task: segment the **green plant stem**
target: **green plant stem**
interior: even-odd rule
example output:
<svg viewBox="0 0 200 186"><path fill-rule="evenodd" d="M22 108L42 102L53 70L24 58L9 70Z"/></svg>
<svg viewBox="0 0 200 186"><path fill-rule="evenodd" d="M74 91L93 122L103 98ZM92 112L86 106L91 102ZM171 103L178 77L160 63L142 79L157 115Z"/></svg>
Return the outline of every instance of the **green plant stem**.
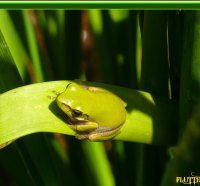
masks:
<svg viewBox="0 0 200 186"><path fill-rule="evenodd" d="M32 62L33 62L33 66L36 74L36 82L40 82L44 80L42 69L41 60L40 62L40 57L38 49L36 36L34 30L33 25L31 21L31 16L29 12L29 10L23 10L23 15L26 31L28 43L29 48Z"/></svg>
<svg viewBox="0 0 200 186"><path fill-rule="evenodd" d="M106 186L104 185L110 186L114 186L115 184L115 183L111 168L107 157L105 151L103 144L99 142L93 143L84 141L86 142L82 143L82 147L84 151L84 153L90 169L91 169L92 175L93 176L95 181L96 181L95 185L102 186Z"/></svg>

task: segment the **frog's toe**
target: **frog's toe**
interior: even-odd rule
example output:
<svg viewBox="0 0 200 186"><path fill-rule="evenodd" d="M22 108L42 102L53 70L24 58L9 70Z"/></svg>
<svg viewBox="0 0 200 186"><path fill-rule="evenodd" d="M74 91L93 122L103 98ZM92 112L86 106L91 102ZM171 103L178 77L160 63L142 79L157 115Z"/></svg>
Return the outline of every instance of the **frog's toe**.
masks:
<svg viewBox="0 0 200 186"><path fill-rule="evenodd" d="M76 139L82 140L86 140L89 139L89 135L87 134L80 134L82 135L78 135L77 134Z"/></svg>

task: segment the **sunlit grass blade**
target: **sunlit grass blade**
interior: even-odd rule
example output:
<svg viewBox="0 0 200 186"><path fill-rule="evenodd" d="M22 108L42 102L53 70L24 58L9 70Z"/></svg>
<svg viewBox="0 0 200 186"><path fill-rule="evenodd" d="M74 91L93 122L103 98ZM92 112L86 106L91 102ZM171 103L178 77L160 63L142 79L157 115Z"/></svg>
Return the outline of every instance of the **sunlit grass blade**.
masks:
<svg viewBox="0 0 200 186"><path fill-rule="evenodd" d="M38 23L42 31L42 35L44 40L44 44L47 51L47 56L41 51L42 54L45 58L48 57L48 64L49 62L51 67L52 73L54 78L59 79L66 79L66 58L65 54L66 50L65 31L65 13L67 13L63 10L45 10L47 11L42 10L38 10L36 13L38 21ZM45 75L49 73L48 69L44 69Z"/></svg>
<svg viewBox="0 0 200 186"><path fill-rule="evenodd" d="M98 68L99 76L100 81L107 83L114 83L115 81L115 75L116 65L114 61L115 61L112 50L112 42L109 42L110 31L109 26L110 20L109 15L107 10L89 10L88 13L91 26L95 42L95 52L96 50L95 57L95 64L96 62ZM114 69L112 70L106 70L104 69Z"/></svg>
<svg viewBox="0 0 200 186"><path fill-rule="evenodd" d="M24 134L29 134L34 132L43 131L52 131L56 132L74 134L66 125L64 121L59 120L59 118L54 115L50 109L55 107L54 105L50 105L53 99L55 99L56 95L53 91L57 91L59 92L64 91L66 86L67 82L61 82L59 83L48 83L44 86L42 91L40 84L31 85L8 92L8 94L3 94L0 96L4 103L1 101L0 111L1 117L1 131L0 129L1 135L1 140L0 145L4 141L9 141L19 137L22 135L23 136L21 132L23 131ZM11 119L10 122L6 116L6 112L9 116L9 114L13 108L15 110L16 117L9 117ZM19 120L15 120L17 116ZM11 104L9 107L6 105ZM48 116L52 116L47 119ZM12 128L14 124L15 128ZM34 88L29 88L29 86ZM23 106L20 104L24 104ZM53 125L53 130L52 128Z"/></svg>
<svg viewBox="0 0 200 186"><path fill-rule="evenodd" d="M104 186L106 185L110 186L114 186L115 185L115 181L112 172L112 170L107 157L105 151L103 144L103 143L98 142L94 143L89 142L85 142L81 144L84 151L84 153L86 157L86 161L87 161L91 172L95 181L95 184L99 186ZM98 164L96 163L97 161L98 163Z"/></svg>
<svg viewBox="0 0 200 186"><path fill-rule="evenodd" d="M141 12L139 11L134 10L130 10L129 13L129 48L128 46L130 53L130 75L130 86L133 88L139 89L139 86L141 78L141 69L142 51L142 32L139 21L140 16Z"/></svg>
<svg viewBox="0 0 200 186"><path fill-rule="evenodd" d="M80 31L81 25L81 11L77 10L78 11L49 10L44 12L40 10L37 13L40 24L44 35L50 61L53 68L53 72L56 79L71 79L80 78L81 68L81 57L80 59L81 51L81 29Z"/></svg>
<svg viewBox="0 0 200 186"><path fill-rule="evenodd" d="M25 80L27 71L28 57L25 50L23 45L15 28L12 21L10 16L7 10L0 10L0 28L4 36L6 41L9 46L10 51L16 64L21 77L23 80L24 82ZM10 78L11 80L11 77Z"/></svg>
<svg viewBox="0 0 200 186"><path fill-rule="evenodd" d="M33 26L33 24L31 18L30 10L23 10L23 15L26 31L26 35L28 43L31 59L31 60L33 64L33 68L35 73L36 78L35 80L36 82L40 82L44 80L44 78L42 70L42 65L39 53L37 41L35 32Z"/></svg>

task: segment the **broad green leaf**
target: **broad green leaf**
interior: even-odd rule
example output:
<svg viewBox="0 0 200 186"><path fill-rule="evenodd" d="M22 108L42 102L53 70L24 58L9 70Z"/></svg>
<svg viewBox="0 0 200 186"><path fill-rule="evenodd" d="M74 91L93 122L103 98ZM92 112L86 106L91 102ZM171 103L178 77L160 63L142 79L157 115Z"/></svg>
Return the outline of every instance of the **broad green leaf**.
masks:
<svg viewBox="0 0 200 186"><path fill-rule="evenodd" d="M55 81L51 82L47 82L29 85L8 91L0 96L0 145L16 139L25 135L37 132L53 132L71 135L75 135L74 131L70 129L66 122L66 119L64 115L57 106L55 102L56 93L64 91L67 84L71 81ZM116 140L133 141L145 143L168 143L173 139L165 139L172 132L175 112L174 113L175 104L167 100L153 100L152 96L148 93L138 91L130 89L108 85L93 83L85 83L98 86L102 86L112 91L121 97L125 101L128 103L127 110L127 118L120 134L115 137Z"/></svg>

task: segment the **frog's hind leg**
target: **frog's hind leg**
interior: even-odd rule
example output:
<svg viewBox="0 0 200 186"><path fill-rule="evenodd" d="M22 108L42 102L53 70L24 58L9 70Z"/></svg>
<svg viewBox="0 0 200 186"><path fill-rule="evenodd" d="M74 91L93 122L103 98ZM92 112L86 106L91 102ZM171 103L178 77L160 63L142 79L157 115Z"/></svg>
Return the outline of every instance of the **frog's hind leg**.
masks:
<svg viewBox="0 0 200 186"><path fill-rule="evenodd" d="M85 139L89 139L91 141L102 141L111 139L115 136L120 133L120 129L122 125L120 123L120 125L115 128L116 129L111 128L110 130L105 130L104 127L99 128L96 130L89 132L91 133L84 134L86 133L80 134L77 136L76 137L76 138L81 140Z"/></svg>
<svg viewBox="0 0 200 186"><path fill-rule="evenodd" d="M74 124L70 124L69 126L74 130L78 132L82 132L91 131L97 128L98 128L98 124L96 122L86 121L88 122L84 122L77 124L78 123Z"/></svg>

